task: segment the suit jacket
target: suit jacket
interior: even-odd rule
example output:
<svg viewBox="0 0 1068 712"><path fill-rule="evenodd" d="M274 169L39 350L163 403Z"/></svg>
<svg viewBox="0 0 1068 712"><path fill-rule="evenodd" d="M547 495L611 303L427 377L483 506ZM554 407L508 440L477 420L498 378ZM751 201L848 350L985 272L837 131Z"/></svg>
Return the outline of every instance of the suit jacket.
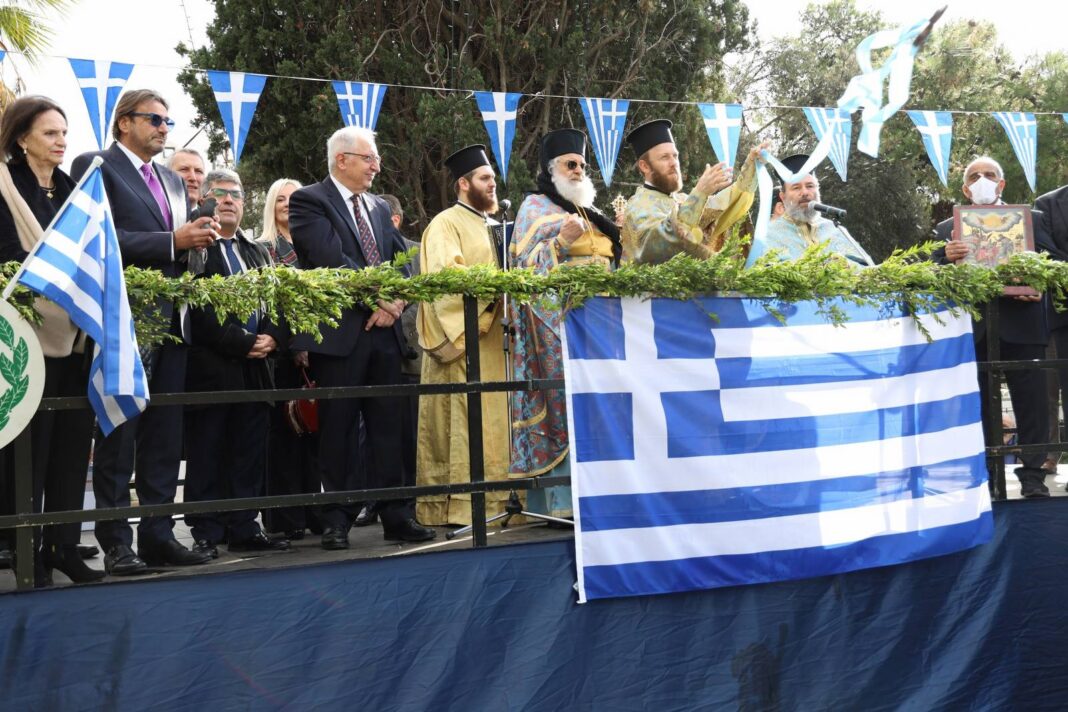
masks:
<svg viewBox="0 0 1068 712"><path fill-rule="evenodd" d="M255 342L257 334L270 334L282 348L288 340L288 333L284 326L277 325L264 315L259 318L255 334L247 331L245 321L231 315L220 324L215 308L208 307L190 309L192 345L189 351L186 375L186 387L191 391L262 389L273 388L273 361L269 359L248 359L247 354ZM236 247L244 263L249 270L272 265L266 246L249 241L239 229L236 235ZM198 278L216 275L230 276L221 242L217 242L205 249L205 270Z"/></svg>
<svg viewBox="0 0 1068 712"><path fill-rule="evenodd" d="M113 143L107 150L87 153L77 156L72 165L72 177L78 181L88 169L93 157L103 157L102 172L105 189L111 209L124 265L132 265L160 270L167 277L176 277L184 271L184 251L173 250L173 231L186 222L188 202L184 182L178 174L159 164L152 164L165 191L172 216L173 226L168 226L155 199L142 176L117 144ZM173 313L173 303L161 301L159 305L162 317L169 323Z"/></svg>
<svg viewBox="0 0 1068 712"><path fill-rule="evenodd" d="M1045 251L1054 259L1062 261L1068 261L1068 184L1039 197L1035 203L1035 208L1041 212L1041 227L1049 239L1049 243ZM1056 312L1052 307L1052 300L1050 300L1051 307L1049 311L1050 324L1051 328L1059 328L1068 326L1068 311L1062 312Z"/></svg>
<svg viewBox="0 0 1068 712"><path fill-rule="evenodd" d="M1024 302L1011 298L1002 298L999 302L999 337L1006 343L1046 345L1049 338L1049 326L1047 317L1049 296L1045 294L1041 302ZM1048 234L1042 226L1042 216L1037 210L1032 210L1032 220L1036 252L1048 251L1051 246ZM953 228L953 218L939 222L935 229L936 238L943 241L950 241ZM976 341L985 335L986 320L973 323ZM945 248L941 247L934 251L931 258L943 264L948 264L945 254ZM985 354L976 354L981 361Z"/></svg>
<svg viewBox="0 0 1068 712"><path fill-rule="evenodd" d="M301 268L347 268L357 270L369 266L358 243L357 230L351 209L328 176L324 181L297 190L290 197L290 230ZM320 325L322 341L318 343L309 335L299 335L293 338L292 349L334 356L346 356L352 353L371 311L360 304L342 311L337 328ZM393 259L397 242L388 204L374 194L364 193L372 229L382 261ZM392 327L402 354L404 341L399 319Z"/></svg>

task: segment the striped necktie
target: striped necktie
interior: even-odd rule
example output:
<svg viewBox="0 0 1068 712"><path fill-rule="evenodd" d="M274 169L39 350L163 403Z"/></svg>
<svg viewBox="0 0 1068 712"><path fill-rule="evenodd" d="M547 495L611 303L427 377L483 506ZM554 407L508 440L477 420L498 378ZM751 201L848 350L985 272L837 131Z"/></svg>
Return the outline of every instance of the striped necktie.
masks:
<svg viewBox="0 0 1068 712"><path fill-rule="evenodd" d="M351 199L353 203L355 219L358 231L360 246L364 254L365 260L369 266L375 266L381 264L382 261L375 238L369 226L363 216L359 200L359 195L353 195Z"/></svg>

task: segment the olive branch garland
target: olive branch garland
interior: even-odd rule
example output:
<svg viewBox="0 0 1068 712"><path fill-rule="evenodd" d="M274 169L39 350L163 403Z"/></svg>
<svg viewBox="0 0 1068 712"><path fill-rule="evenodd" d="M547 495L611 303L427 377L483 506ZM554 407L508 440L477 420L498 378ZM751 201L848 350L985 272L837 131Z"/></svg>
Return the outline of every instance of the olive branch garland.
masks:
<svg viewBox="0 0 1068 712"><path fill-rule="evenodd" d="M4 353L0 353L0 375L9 386L0 398L0 431L8 424L11 412L25 397L29 383L29 377L25 373L29 360L29 350L25 339L20 337L16 342L14 329L5 317L0 316L0 342L12 353L11 357Z"/></svg>
<svg viewBox="0 0 1068 712"><path fill-rule="evenodd" d="M343 310L357 304L373 307L378 299L428 303L451 293L491 300L505 294L515 303L542 303L570 310L592 296L692 299L714 292L731 293L757 300L777 318L785 320L783 307L791 302L810 301L835 325L847 321L842 302L889 311L899 305L915 317L945 309L981 318L978 306L1000 295L1006 285L1024 285L1052 295L1059 311L1068 295L1068 264L1034 253L1017 254L995 269L969 265L939 265L929 260L936 242L896 251L880 265L860 270L826 248L826 243L812 246L797 260L783 261L774 249L746 270L742 254L746 237L732 236L722 251L703 261L680 255L658 265L625 264L613 273L597 265L563 266L545 274L528 269L500 270L490 265L477 265L406 277L400 268L415 252L400 254L394 262L359 270L267 268L233 276L167 278L155 270L127 267L124 276L140 344L154 344L169 338L157 305L167 301L214 309L220 321L232 315L243 321L260 308L273 320L284 318L292 332L318 335L321 324L336 326ZM40 320L32 308L32 294L22 286L14 292L11 302L31 323ZM0 287L15 274L17 263L0 266Z"/></svg>

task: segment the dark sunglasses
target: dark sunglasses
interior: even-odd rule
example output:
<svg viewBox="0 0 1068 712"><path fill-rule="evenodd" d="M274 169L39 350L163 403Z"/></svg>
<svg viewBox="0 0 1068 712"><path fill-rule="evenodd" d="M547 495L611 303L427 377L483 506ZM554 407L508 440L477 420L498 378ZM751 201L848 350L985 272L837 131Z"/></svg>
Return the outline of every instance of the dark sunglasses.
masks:
<svg viewBox="0 0 1068 712"><path fill-rule="evenodd" d="M155 128L159 128L162 124L166 124L169 129L174 128L175 124L174 120L168 117L162 116L156 113L136 112L130 112L129 116L142 117L148 119L149 123Z"/></svg>
<svg viewBox="0 0 1068 712"><path fill-rule="evenodd" d="M571 170L575 170L577 167L584 171L586 167L587 163L574 160L569 160L565 162L566 169Z"/></svg>
<svg viewBox="0 0 1068 712"><path fill-rule="evenodd" d="M209 194L218 199L220 199L228 195L235 200L242 200L244 195L242 189L226 189L219 187L210 189Z"/></svg>

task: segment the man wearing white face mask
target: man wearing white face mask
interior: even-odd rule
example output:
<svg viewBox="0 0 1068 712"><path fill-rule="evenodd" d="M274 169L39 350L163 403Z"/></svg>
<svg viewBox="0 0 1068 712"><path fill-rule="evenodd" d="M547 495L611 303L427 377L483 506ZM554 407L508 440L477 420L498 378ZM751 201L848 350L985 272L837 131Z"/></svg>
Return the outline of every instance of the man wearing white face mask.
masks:
<svg viewBox="0 0 1068 712"><path fill-rule="evenodd" d="M998 332L1001 360L1039 360L1044 358L1049 335L1046 306L1042 296L1020 296L1000 298ZM1045 373L1039 370L1008 370L1005 375L1017 423L1018 441L1021 445L1049 442L1048 406ZM1000 204L1005 182L1001 165L991 157L983 156L973 160L965 169L962 191L973 205ZM1040 453L1020 456L1021 464L1015 471L1021 483L1021 494L1025 497L1046 497L1050 494L1044 482L1046 472L1041 468L1046 454ZM946 246L935 251L931 258L944 264L961 262L969 253L970 246L959 241L951 241L954 220L948 219L935 226L936 239L947 241ZM986 321L978 321L973 324L977 362L987 361ZM1052 246L1047 233L1042 227L1041 213L1032 210L1035 246L1037 251L1047 251ZM980 373L980 391L982 400L984 428L994 414L988 413L986 376Z"/></svg>

